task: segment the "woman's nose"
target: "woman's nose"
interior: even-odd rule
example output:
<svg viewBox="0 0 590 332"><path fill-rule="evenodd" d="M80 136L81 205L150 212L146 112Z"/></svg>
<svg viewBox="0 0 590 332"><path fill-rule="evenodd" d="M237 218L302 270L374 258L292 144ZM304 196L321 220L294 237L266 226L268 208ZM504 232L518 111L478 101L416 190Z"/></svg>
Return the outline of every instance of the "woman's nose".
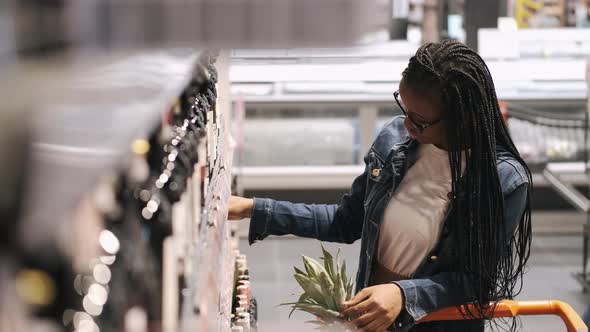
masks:
<svg viewBox="0 0 590 332"><path fill-rule="evenodd" d="M410 122L407 116L405 116L404 119L403 123L407 131L411 131L413 132L417 131L415 129Z"/></svg>

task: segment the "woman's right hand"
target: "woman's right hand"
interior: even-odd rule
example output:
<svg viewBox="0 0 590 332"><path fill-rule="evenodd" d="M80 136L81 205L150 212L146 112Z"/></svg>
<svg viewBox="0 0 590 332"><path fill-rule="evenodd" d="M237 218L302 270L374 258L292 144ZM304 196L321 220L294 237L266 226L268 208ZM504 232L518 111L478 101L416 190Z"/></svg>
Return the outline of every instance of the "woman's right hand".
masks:
<svg viewBox="0 0 590 332"><path fill-rule="evenodd" d="M237 196L231 196L230 201L228 213L228 220L240 220L246 218L251 218L254 205L254 199L241 197Z"/></svg>

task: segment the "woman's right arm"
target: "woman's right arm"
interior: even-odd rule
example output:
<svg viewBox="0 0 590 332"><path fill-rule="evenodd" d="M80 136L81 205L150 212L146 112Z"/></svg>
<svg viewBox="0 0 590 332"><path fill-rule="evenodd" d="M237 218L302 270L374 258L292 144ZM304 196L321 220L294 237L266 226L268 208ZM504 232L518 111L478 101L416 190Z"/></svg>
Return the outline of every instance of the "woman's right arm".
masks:
<svg viewBox="0 0 590 332"><path fill-rule="evenodd" d="M352 243L361 237L364 214L364 202L367 170L356 178L353 183L350 191L341 198L340 204L300 204L263 198L248 199L233 197L230 206L230 219L239 219L235 217L242 211L242 217L251 217L249 232L249 244L262 240L269 235L282 235L291 234L302 237L315 238L323 241L347 243Z"/></svg>
<svg viewBox="0 0 590 332"><path fill-rule="evenodd" d="M365 211L364 203L367 180L370 171L365 165L365 171L355 179L349 192L341 198L340 204L329 205L299 204L257 198L250 202L251 220L249 234L249 240L250 244L263 239L269 235L279 235L292 234L303 237L314 238L324 241L347 243L352 243L361 237ZM407 139L407 133L403 123L404 117L396 117L384 126L372 145L371 150L377 147L385 147L387 151L396 144ZM369 153L363 158L366 166L369 162Z"/></svg>

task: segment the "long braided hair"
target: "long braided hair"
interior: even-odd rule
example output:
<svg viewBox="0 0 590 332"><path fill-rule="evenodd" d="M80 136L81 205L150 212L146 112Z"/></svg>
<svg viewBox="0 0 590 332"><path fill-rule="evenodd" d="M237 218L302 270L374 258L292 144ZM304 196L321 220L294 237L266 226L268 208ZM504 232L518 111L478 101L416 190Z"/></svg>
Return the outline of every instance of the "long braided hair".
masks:
<svg viewBox="0 0 590 332"><path fill-rule="evenodd" d="M453 193L451 217L447 221L454 245L454 262L453 285L465 295L465 301L475 303L475 310L468 310L463 314L473 317L491 318L496 307L489 307L489 302L504 299L511 299L519 293L522 287L522 275L530 253L531 233L530 201L532 181L530 171L520 156L509 134L500 110L492 78L487 66L478 54L461 43L453 41L445 41L438 43L430 43L420 47L402 75L409 88L426 93L437 93L442 97L443 119L446 124ZM501 145L513 155L525 168L528 179L526 207L515 232L505 239L507 232L503 218L503 196L497 170L496 145ZM515 330L514 323L510 329Z"/></svg>

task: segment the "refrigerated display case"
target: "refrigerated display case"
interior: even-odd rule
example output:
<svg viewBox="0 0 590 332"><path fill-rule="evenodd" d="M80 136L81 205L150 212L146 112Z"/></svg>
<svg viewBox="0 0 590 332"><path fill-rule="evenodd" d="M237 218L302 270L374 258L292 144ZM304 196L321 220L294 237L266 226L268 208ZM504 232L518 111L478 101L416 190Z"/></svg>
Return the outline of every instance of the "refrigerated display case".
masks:
<svg viewBox="0 0 590 332"><path fill-rule="evenodd" d="M409 42L395 41L368 46L363 45L342 49L292 49L265 51L234 50L231 54L230 82L233 99L243 104L246 110L245 126L248 130L244 140L247 153L237 151L241 158L236 170L241 186L249 193L256 195L276 194L280 199L296 199L313 202L312 198L334 202L363 170L362 159L379 129L395 115L399 115L392 94L398 87L402 71L418 46ZM575 30L529 30L516 32L514 38L519 50L508 57L492 52L483 56L494 78L498 98L508 107L508 124L518 146L534 170L533 179L537 187L549 191L548 182L542 174L544 166L549 161L578 161L583 151L583 124L587 93L584 73L586 48L590 47L590 36L585 28ZM584 184L585 178L574 173L563 177L572 185ZM499 49L502 38L495 38L487 46ZM558 209L568 204L561 200L550 199ZM296 118L285 113L284 109L298 110ZM280 133L269 141L267 131ZM330 192L330 195L312 195L315 191ZM306 189L314 190L306 195L299 194ZM290 117L283 122L280 117ZM307 128L298 132L296 128ZM352 159L348 165L342 163Z"/></svg>

